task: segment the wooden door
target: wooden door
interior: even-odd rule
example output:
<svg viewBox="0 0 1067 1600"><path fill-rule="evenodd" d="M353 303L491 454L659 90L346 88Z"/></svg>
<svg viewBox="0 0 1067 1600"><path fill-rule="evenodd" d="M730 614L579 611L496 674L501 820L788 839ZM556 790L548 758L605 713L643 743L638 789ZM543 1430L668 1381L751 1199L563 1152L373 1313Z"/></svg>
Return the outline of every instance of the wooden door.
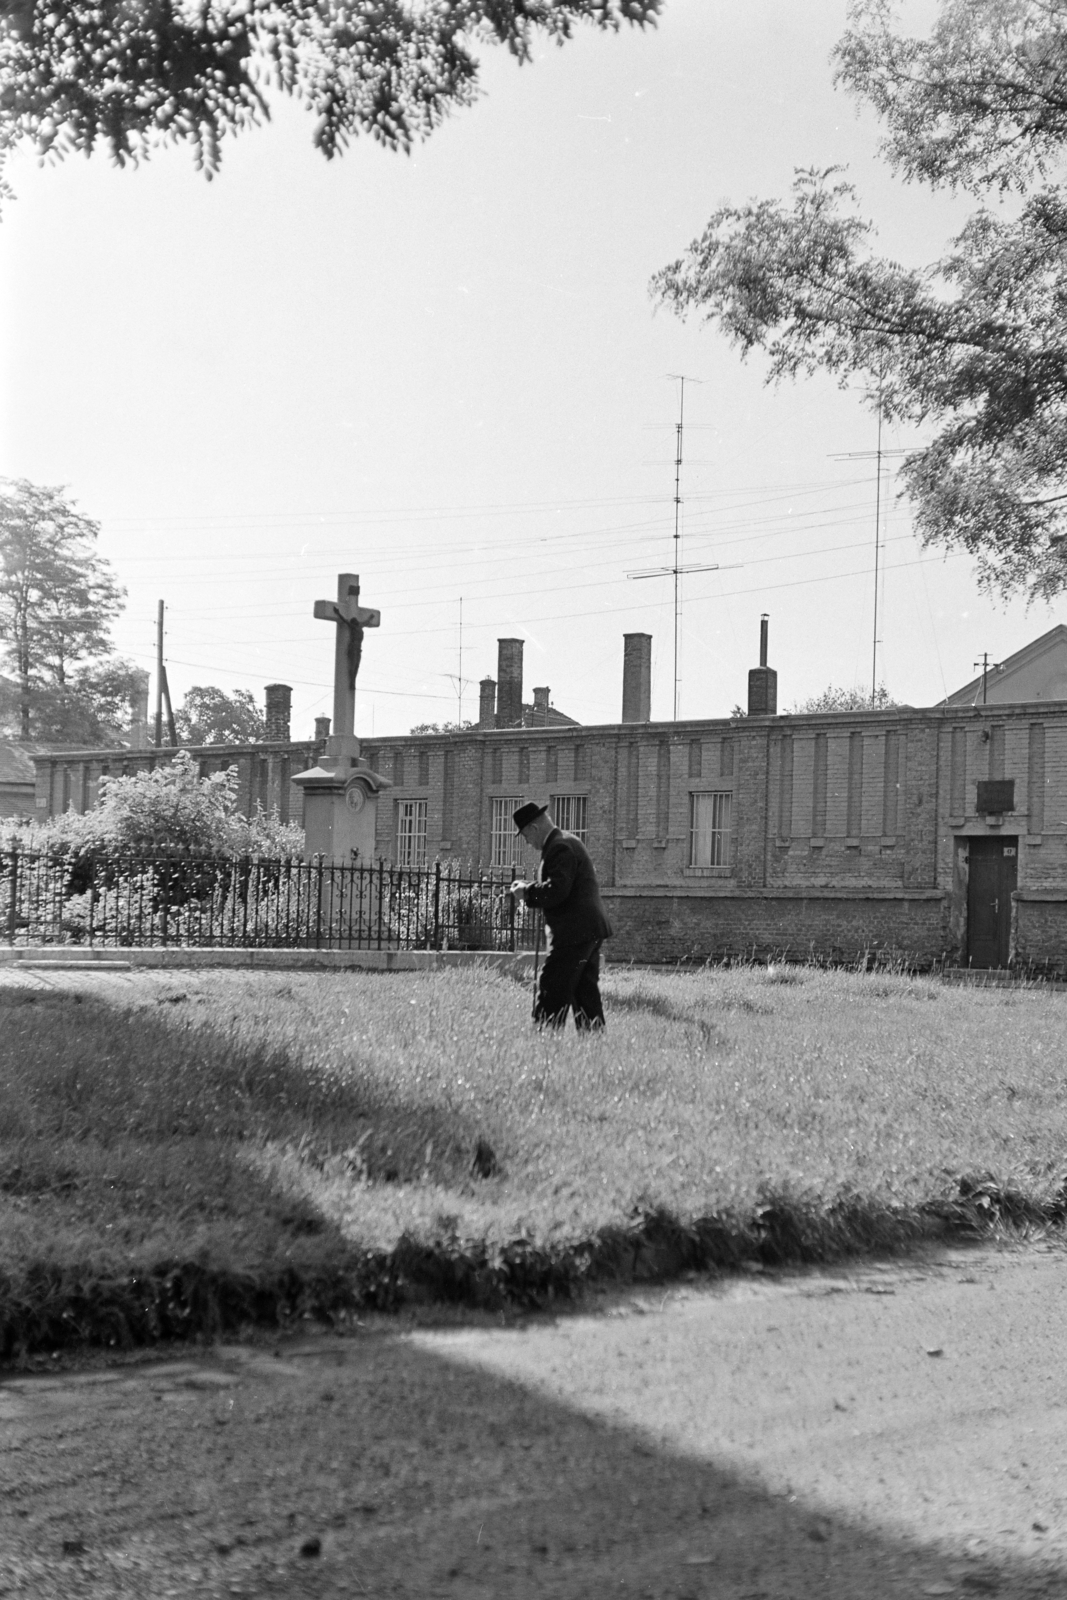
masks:
<svg viewBox="0 0 1067 1600"><path fill-rule="evenodd" d="M1017 884L1017 837L1001 838L971 838L968 842L969 869L968 880L968 962L972 967L985 968L1007 967L1009 959L1011 920L1011 895Z"/></svg>

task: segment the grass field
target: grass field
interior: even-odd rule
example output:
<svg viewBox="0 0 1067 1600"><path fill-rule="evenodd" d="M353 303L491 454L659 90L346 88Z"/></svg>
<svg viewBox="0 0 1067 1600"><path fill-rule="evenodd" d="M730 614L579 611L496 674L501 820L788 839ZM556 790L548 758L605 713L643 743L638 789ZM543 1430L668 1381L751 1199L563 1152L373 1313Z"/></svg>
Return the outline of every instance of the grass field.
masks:
<svg viewBox="0 0 1067 1600"><path fill-rule="evenodd" d="M497 974L173 975L71 993L0 989L0 1300L24 1306L51 1295L54 1312L74 1283L84 1305L95 1285L185 1262L252 1283L265 1274L342 1275L362 1252L389 1253L402 1239L437 1251L490 1253L519 1239L532 1250L563 1252L647 1213L667 1213L684 1227L709 1219L744 1232L760 1208L790 1209L807 1227L857 1207L868 1219L909 1213L960 1194L960 1179L982 1179L1046 1208L1062 1192L1067 1165L1067 996L1037 989L951 989L930 980L787 967L668 974L611 972L605 986L609 1026L604 1036L538 1035L529 1027L529 992ZM471 1172L479 1140L491 1148L498 1169L487 1177Z"/></svg>

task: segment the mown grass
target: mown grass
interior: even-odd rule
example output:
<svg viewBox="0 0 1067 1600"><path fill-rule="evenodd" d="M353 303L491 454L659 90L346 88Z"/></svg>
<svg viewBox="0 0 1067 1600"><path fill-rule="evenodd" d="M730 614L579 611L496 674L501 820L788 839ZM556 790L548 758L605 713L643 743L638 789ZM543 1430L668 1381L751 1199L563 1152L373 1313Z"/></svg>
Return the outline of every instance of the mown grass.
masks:
<svg viewBox="0 0 1067 1600"><path fill-rule="evenodd" d="M114 1305L150 1298L137 1337L198 1324L196 1283L243 1283L231 1316L373 1299L396 1302L413 1262L452 1261L443 1293L484 1293L486 1277L566 1284L619 1258L619 1240L675 1230L666 1265L769 1251L815 1258L865 1241L890 1243L966 1194L1010 1196L1024 1214L1059 1216L1067 1167L1067 998L1054 991L948 989L931 980L787 968L665 974L613 972L605 985L610 1027L604 1036L539 1035L529 1028L529 995L512 981L484 971L407 975L179 975L77 994L0 989L0 1303L0 1345L48 1340L97 1327L101 1284L126 1284ZM496 1158L490 1177L471 1169L480 1140ZM130 1315L119 1310L116 1337L129 1334Z"/></svg>

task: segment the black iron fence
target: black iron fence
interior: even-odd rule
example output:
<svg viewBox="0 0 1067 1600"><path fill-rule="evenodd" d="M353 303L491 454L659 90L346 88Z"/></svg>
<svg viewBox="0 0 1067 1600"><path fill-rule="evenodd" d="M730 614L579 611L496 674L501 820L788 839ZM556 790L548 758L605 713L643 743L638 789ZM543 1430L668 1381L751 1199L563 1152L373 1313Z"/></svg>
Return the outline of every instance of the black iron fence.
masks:
<svg viewBox="0 0 1067 1600"><path fill-rule="evenodd" d="M25 851L15 847L0 853L0 936L12 945L161 946L370 949L443 949L502 951L533 948L539 936L539 915L516 903L507 889L515 872L479 872L448 862L422 868L278 860Z"/></svg>

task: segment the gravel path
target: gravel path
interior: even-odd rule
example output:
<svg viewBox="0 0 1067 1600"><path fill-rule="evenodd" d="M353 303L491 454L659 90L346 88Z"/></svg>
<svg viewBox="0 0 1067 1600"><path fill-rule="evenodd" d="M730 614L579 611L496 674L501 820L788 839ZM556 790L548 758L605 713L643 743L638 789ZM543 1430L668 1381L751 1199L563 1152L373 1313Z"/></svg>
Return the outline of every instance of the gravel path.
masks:
<svg viewBox="0 0 1067 1600"><path fill-rule="evenodd" d="M693 1283L665 1293L601 1298L594 1315L401 1331L383 1319L345 1338L318 1333L277 1345L224 1346L179 1357L0 1380L0 1593L63 1597L378 1596L586 1600L623 1593L674 1600L880 1600L933 1595L1067 1596L1067 1374L1063 1359L1067 1254L1047 1245L1026 1250L953 1252L906 1266Z"/></svg>

